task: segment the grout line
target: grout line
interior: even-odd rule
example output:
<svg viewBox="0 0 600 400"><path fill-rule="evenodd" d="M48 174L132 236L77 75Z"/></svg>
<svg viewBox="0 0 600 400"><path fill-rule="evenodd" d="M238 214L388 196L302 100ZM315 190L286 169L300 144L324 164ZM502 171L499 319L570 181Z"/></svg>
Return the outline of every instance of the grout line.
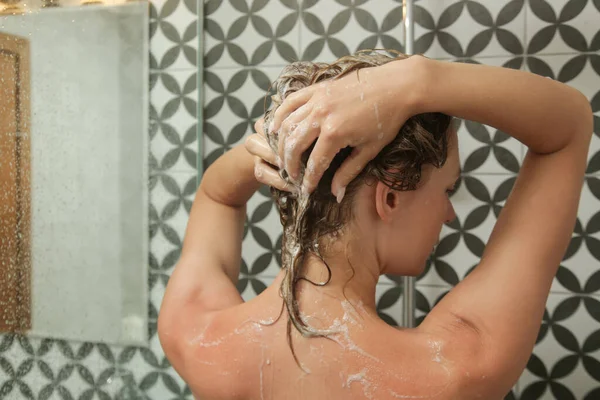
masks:
<svg viewBox="0 0 600 400"><path fill-rule="evenodd" d="M526 0L524 6L524 52L526 55L528 47L527 27L528 12L529 0Z"/></svg>
<svg viewBox="0 0 600 400"><path fill-rule="evenodd" d="M567 52L549 53L543 52L545 51L539 51L541 52L533 53L527 53L526 56L529 57L534 57L538 56L542 57L545 56L566 56L566 55L570 56L589 55L594 55L599 53L596 51L576 52L578 51Z"/></svg>
<svg viewBox="0 0 600 400"><path fill-rule="evenodd" d="M448 290L453 288L454 287L448 284L425 284L419 283L419 281L416 282L416 286L417 288L419 287L428 288L443 289Z"/></svg>
<svg viewBox="0 0 600 400"><path fill-rule="evenodd" d="M226 66L212 67L208 67L205 69L211 71L218 70L236 70L251 69L272 68L283 68L289 64L270 64L266 65L258 64L260 65L250 66Z"/></svg>
<svg viewBox="0 0 600 400"><path fill-rule="evenodd" d="M461 173L461 176L501 176L514 177L518 175L518 173L506 172L470 172L466 173Z"/></svg>
<svg viewBox="0 0 600 400"><path fill-rule="evenodd" d="M303 2L301 1L299 5L299 17L298 21L299 25L298 34L298 42L297 40L298 48L298 60L302 60L302 46L303 18L302 20L303 14Z"/></svg>
<svg viewBox="0 0 600 400"><path fill-rule="evenodd" d="M201 63L198 67L196 66L192 66L183 68L175 68L155 69L152 68L148 70L152 73L161 73L178 72L182 72L199 71L200 67L201 69L202 67Z"/></svg>

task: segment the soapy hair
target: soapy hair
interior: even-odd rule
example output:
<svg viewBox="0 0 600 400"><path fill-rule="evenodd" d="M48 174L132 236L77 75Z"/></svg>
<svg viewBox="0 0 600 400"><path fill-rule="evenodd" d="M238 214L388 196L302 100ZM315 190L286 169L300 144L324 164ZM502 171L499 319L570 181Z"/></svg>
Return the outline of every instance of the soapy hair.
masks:
<svg viewBox="0 0 600 400"><path fill-rule="evenodd" d="M338 153L323 176L314 192L309 196L302 196L271 188L275 204L279 212L284 231L281 251L282 265L285 275L280 288L280 294L289 316L287 323L287 339L296 363L300 366L292 344L291 325L304 337L327 337L328 332L312 328L301 316L295 290L298 282L303 279L316 286L325 286L331 280L331 270L319 245L322 238L339 232L352 217L353 198L361 185L380 181L393 190L401 191L416 190L420 182L422 167L428 163L440 169L447 159L448 133L452 118L442 113L427 113L413 116L406 121L394 139L379 152L347 187L343 200L338 204L330 189L335 172L352 151L351 147L344 148ZM270 132L268 128L276 110L289 95L305 87L328 80L335 80L369 67L374 67L410 56L388 50L386 51L397 56L392 57L376 51L362 51L341 58L331 64L307 62L296 62L284 68L278 79L273 84L274 93L271 106L265 114L265 135L270 146L276 153L278 148L278 136L276 132ZM302 276L303 261L309 253L317 256L328 270L329 278L323 283L312 282ZM313 145L303 154L301 169L304 170ZM284 170L279 172L291 187L298 184L291 181Z"/></svg>

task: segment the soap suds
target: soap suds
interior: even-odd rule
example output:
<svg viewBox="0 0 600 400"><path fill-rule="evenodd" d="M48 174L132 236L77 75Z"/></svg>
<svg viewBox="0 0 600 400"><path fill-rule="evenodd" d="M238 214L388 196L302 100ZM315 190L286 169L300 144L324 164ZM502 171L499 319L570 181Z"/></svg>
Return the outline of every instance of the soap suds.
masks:
<svg viewBox="0 0 600 400"><path fill-rule="evenodd" d="M347 387L349 390L352 383L356 382L362 385L363 393L368 399L373 399L373 388L373 382L367 378L367 370L363 368L359 373L348 375L346 380L345 385L343 383L342 387Z"/></svg>

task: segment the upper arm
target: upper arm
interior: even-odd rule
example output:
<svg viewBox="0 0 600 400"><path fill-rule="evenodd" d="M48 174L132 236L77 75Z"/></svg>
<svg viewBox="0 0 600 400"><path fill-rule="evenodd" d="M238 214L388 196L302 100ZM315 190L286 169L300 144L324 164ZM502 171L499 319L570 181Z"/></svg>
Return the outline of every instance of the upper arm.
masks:
<svg viewBox="0 0 600 400"><path fill-rule="evenodd" d="M421 325L422 329L454 334L457 342L469 340L472 346L473 363L497 377L498 390L508 392L526 365L536 340L552 281L572 235L583 181L589 143L589 136L575 140L562 150L552 154L542 155L528 152L512 192L498 219L478 267L453 289L432 311Z"/></svg>
<svg viewBox="0 0 600 400"><path fill-rule="evenodd" d="M244 303L235 286L241 260L241 246L245 215L245 207L230 207L213 200L200 188L197 193L188 223L180 259L169 280L161 307L158 330L162 337L161 342L179 338L185 335L185 331L199 324L199 319L204 318L209 313Z"/></svg>

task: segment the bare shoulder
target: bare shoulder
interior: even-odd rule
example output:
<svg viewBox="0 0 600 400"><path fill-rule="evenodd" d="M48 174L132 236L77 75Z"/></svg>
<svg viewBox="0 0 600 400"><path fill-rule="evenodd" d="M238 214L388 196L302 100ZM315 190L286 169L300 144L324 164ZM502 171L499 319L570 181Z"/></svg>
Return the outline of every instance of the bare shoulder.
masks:
<svg viewBox="0 0 600 400"><path fill-rule="evenodd" d="M399 398L413 396L419 396L441 399L468 399L463 394L474 377L481 374L468 354L472 344L465 341L460 341L455 337L444 332L429 332L420 328L409 329L403 328L394 328L381 321L374 328L370 341L369 349L379 356L386 370L381 376L386 377L384 385L389 388L391 395Z"/></svg>

